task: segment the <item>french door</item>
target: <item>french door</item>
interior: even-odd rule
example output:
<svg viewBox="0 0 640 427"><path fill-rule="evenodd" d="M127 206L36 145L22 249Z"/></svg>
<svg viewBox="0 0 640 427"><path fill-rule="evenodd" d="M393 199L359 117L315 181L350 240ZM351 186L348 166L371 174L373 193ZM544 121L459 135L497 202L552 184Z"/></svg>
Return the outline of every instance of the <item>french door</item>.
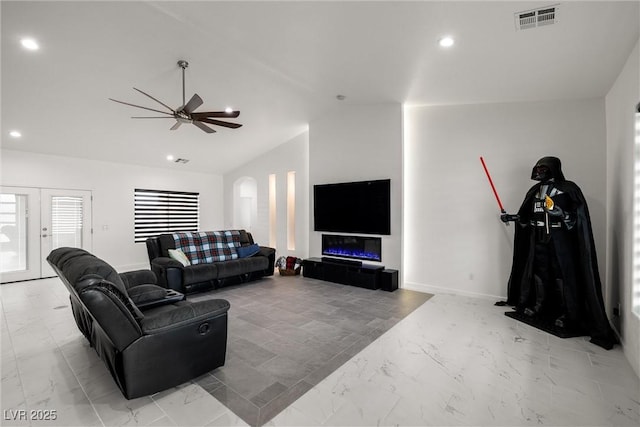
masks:
<svg viewBox="0 0 640 427"><path fill-rule="evenodd" d="M56 276L45 259L53 249L64 246L78 247L91 251L91 192L78 190L12 187L0 187L0 282L2 283Z"/></svg>

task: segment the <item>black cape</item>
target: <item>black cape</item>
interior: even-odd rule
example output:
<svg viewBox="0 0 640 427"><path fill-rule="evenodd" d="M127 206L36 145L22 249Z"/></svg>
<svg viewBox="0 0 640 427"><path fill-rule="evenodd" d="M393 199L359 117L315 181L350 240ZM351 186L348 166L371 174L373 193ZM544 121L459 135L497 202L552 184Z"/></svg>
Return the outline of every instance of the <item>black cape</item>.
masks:
<svg viewBox="0 0 640 427"><path fill-rule="evenodd" d="M588 332L591 337L591 342L606 349L612 348L617 339L609 323L604 306L601 284L588 206L581 190L574 182L561 179L553 184L559 190L569 197L575 209L575 226L570 230L568 239L553 239L558 258L565 256L573 256L573 271L563 271L562 275L573 280L576 295L576 306L570 309L578 311L572 314L580 323L580 328ZM512 268L508 284L508 304L520 309L525 302L524 299L533 285L534 228L528 225L531 218L533 198L543 183L537 183L528 191L518 212L520 224L516 223ZM558 232L568 233L566 229Z"/></svg>

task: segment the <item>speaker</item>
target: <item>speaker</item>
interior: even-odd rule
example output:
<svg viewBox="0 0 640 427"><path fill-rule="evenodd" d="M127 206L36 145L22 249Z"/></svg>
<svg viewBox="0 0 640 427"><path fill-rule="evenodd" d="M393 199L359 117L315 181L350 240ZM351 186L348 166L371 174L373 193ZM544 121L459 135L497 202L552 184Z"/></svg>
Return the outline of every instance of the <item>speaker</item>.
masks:
<svg viewBox="0 0 640 427"><path fill-rule="evenodd" d="M398 271L391 269L383 269L380 276L381 284L381 289L390 292L395 291L398 287Z"/></svg>

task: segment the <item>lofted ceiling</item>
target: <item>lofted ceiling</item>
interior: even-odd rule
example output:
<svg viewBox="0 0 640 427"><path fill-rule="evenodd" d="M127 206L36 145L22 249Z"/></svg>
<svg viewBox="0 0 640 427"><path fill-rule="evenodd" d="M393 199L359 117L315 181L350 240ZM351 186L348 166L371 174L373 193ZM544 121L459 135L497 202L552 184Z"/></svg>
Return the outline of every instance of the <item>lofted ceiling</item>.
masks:
<svg viewBox="0 0 640 427"><path fill-rule="evenodd" d="M224 173L264 153L308 129L309 123L334 109L351 105L381 103L432 105L532 101L604 97L639 37L639 1L552 1L526 1L410 1L283 1L175 1L146 2L78 1L1 1L2 148L197 172ZM217 132L209 135L189 124L170 131L175 120L133 120L130 116L145 115L143 111L109 101L108 97L154 108L162 107L131 88L139 88L174 108L182 104L180 59L187 60L186 98L197 92L205 102L198 111L219 110L229 106L242 111L236 120L244 126L236 130L216 127ZM555 4L559 7L556 24L533 29L516 30L514 13ZM19 42L25 35L39 40L40 50L24 51ZM444 35L453 35L456 44L446 51L436 43ZM167 154L190 160L185 165L166 161ZM12 138L7 133L13 129L21 130L22 138Z"/></svg>

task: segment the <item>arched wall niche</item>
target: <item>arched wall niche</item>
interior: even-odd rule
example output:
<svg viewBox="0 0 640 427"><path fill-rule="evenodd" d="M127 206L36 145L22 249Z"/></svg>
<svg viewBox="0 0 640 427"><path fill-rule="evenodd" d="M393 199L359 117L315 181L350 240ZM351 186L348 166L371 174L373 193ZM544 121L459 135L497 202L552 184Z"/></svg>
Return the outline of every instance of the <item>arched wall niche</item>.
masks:
<svg viewBox="0 0 640 427"><path fill-rule="evenodd" d="M252 231L252 227L256 225L257 221L257 182L255 178L244 176L236 180L233 185L233 218L234 228L240 229L244 229L250 232Z"/></svg>

